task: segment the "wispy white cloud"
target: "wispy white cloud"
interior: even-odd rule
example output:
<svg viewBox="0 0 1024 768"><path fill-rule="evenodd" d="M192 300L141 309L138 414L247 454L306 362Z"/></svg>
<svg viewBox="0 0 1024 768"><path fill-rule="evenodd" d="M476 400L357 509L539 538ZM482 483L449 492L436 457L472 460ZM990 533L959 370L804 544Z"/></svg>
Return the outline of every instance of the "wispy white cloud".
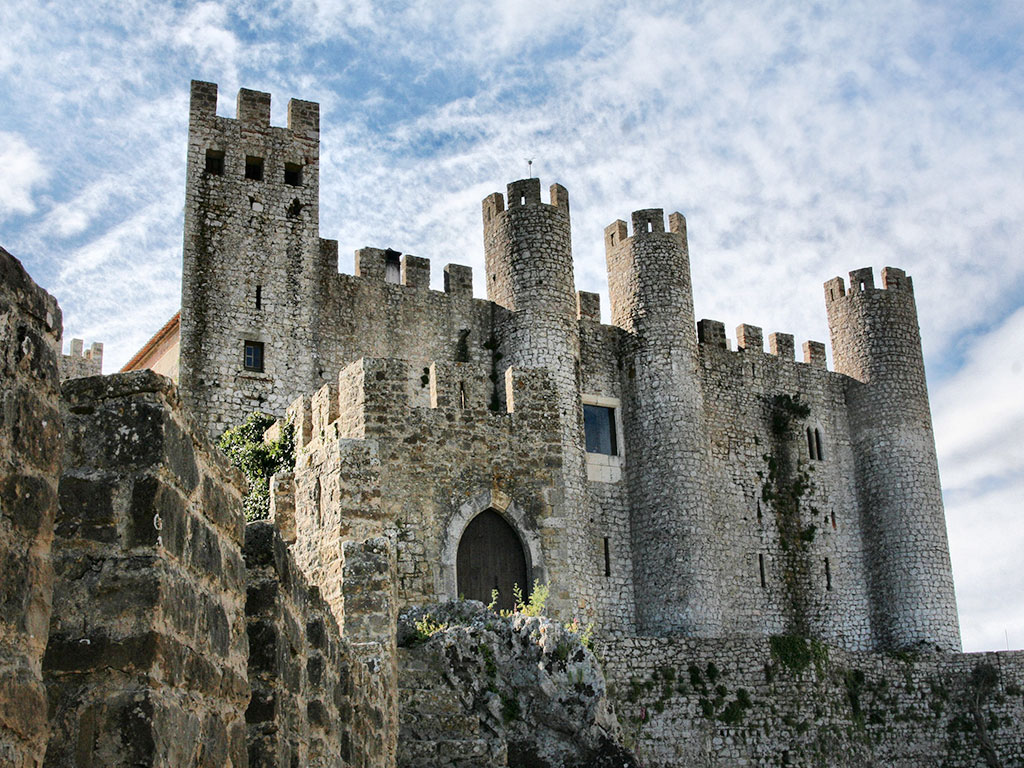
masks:
<svg viewBox="0 0 1024 768"><path fill-rule="evenodd" d="M22 136L12 133L0 132L0 167L4 172L4 181L0 186L0 223L15 213L27 214L36 211L34 187L43 185L50 176L50 171L43 163L38 153Z"/></svg>

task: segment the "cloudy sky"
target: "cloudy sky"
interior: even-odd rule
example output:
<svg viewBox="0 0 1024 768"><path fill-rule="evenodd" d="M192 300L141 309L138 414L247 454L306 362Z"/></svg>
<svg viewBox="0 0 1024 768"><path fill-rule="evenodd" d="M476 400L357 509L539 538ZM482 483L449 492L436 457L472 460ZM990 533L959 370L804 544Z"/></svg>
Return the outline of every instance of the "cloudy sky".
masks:
<svg viewBox="0 0 1024 768"><path fill-rule="evenodd" d="M189 79L218 82L221 115L232 116L239 86L272 92L274 124L284 124L288 97L319 101L322 109L321 235L339 240L344 272L360 246L392 247L432 259L435 288L449 260L482 269L481 198L525 174L528 156L543 184L563 183L572 201L577 287L607 296L602 241L603 226L644 206L684 211L688 220L697 316L757 325L827 342L822 282L861 266L901 266L914 276L928 369L965 649L1024 648L1024 190L1024 6L1019 2L634 2L381 2L313 0L203 2L5 0L0 10L0 240L63 305L67 337L106 343L105 372L115 371L178 308Z"/></svg>

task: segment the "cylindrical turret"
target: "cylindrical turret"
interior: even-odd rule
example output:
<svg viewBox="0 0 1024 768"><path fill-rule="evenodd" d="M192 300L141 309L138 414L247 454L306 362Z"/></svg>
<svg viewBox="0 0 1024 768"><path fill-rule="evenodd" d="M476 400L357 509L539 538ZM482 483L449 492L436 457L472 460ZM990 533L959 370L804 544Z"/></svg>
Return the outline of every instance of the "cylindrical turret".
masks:
<svg viewBox="0 0 1024 768"><path fill-rule="evenodd" d="M902 270L887 267L882 270L882 289L875 289L871 268L850 272L851 287L847 293L842 278L836 277L824 284L835 369L853 378L846 390L868 554L872 601L872 626L877 648L904 648L926 643L959 652L961 645L947 537L912 281Z"/></svg>
<svg viewBox="0 0 1024 768"><path fill-rule="evenodd" d="M572 256L568 192L558 184L550 186L550 204L542 203L539 178L515 181L507 185L507 207L501 193L494 193L482 201L488 298L511 312L506 320L496 324L496 339L502 358L496 367L499 374L509 367L548 369L556 388L562 435L563 457L560 494L551 514L562 519L549 527L566 531L564 540L554 545L558 551L546 553L549 577L553 583L551 601L554 611L570 614L580 599L586 600L587 568L584 446L579 373L580 350Z"/></svg>
<svg viewBox="0 0 1024 768"><path fill-rule="evenodd" d="M697 636L714 636L721 631L721 608L717 598L718 542L707 487L708 468L703 425L703 399L697 368L697 347L685 221L680 213L670 214L670 232L665 232L662 209L635 211L632 216L633 234L629 238L626 223L620 220L606 228L605 240L613 323L627 331L623 351L624 423L629 451L628 469L638 630L643 633L681 632Z"/></svg>

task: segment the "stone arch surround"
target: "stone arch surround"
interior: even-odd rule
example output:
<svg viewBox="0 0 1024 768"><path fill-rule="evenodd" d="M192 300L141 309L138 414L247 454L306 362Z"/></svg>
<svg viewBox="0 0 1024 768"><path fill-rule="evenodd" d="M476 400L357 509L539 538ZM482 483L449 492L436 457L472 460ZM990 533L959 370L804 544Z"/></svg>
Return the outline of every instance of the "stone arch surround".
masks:
<svg viewBox="0 0 1024 768"><path fill-rule="evenodd" d="M436 591L440 599L458 599L456 564L459 544L466 528L476 516L488 509L494 510L508 522L519 537L527 558L527 569L531 579L547 583L547 573L539 534L530 527L525 514L510 497L498 490L493 489L476 495L460 506L451 516L445 526L442 540L441 563Z"/></svg>

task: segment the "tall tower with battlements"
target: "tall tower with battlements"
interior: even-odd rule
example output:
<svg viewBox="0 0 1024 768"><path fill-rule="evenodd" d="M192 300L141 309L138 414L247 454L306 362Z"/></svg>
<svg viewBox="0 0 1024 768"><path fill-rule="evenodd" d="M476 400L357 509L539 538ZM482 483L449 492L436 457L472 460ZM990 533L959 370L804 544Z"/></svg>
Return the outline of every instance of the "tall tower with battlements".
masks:
<svg viewBox="0 0 1024 768"><path fill-rule="evenodd" d="M666 232L663 209L638 210L632 214L632 235L623 220L616 221L604 230L613 324L626 331L622 341L626 439L630 453L627 475L632 505L631 515L634 585L637 607L637 628L644 633L684 633L695 636L713 636L721 631L721 606L717 595L718 539L707 487L709 480L702 390L697 368L697 346L685 218L679 213L671 214Z"/></svg>
<svg viewBox="0 0 1024 768"><path fill-rule="evenodd" d="M180 388L201 425L214 435L238 421L238 414L258 410L283 413L294 393L313 391L320 385L315 324L309 316L322 289L321 268L330 248L319 241L318 204L319 105L292 99L288 105L288 127L270 126L270 94L243 89L238 92L236 118L217 116L217 85L193 80L191 90L186 185L181 323Z"/></svg>
<svg viewBox="0 0 1024 768"><path fill-rule="evenodd" d="M959 651L961 644L943 507L912 280L901 270L886 266L882 271L882 288L876 288L870 267L851 272L848 291L841 276L825 282L825 297L836 371L848 375L847 396L851 433L867 551L872 627L877 646L886 650L924 645Z"/></svg>
<svg viewBox="0 0 1024 768"><path fill-rule="evenodd" d="M592 558L586 549L585 480L583 427L580 388L580 347L572 256L568 191L558 183L550 186L550 203L541 202L540 179L531 178L512 182L507 187L507 199L497 192L483 199L483 210L487 298L511 313L507 321L496 325L497 343L502 356L501 368L547 368L556 387L564 456L561 493L552 506L556 518L547 522L564 529L563 550L552 561L564 563L570 572L552 574L553 580L563 586L553 595L555 606L571 611L573 602L585 597L587 565Z"/></svg>

